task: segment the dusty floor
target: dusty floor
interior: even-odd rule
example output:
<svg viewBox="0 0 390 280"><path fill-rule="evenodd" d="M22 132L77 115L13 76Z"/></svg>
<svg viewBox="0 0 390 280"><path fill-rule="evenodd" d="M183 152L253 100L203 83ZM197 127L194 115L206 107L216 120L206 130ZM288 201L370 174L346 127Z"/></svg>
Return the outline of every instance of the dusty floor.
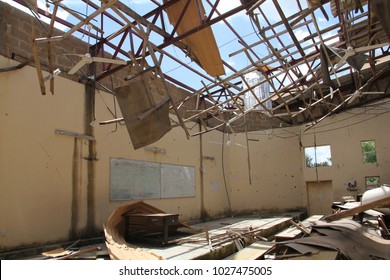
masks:
<svg viewBox="0 0 390 280"><path fill-rule="evenodd" d="M190 225L191 229L187 228L180 228L178 234L170 237L170 245L164 246L142 242L137 245L151 250L160 255L165 259L191 259L200 257L210 251L205 235L206 228L212 237L229 231L261 226L274 222L276 220L288 220L292 218L297 219L304 217L304 212L287 212L285 213L263 213L244 216L230 217L223 218ZM55 244L48 246L14 251L0 254L0 259L40 260L53 259L57 251L65 250L83 253L73 258L80 259L110 259L109 253L103 237L87 240L80 240L59 244ZM52 255L44 255L41 253L54 251ZM198 240L194 242L185 242L189 238ZM59 256L58 258L68 258L65 256Z"/></svg>

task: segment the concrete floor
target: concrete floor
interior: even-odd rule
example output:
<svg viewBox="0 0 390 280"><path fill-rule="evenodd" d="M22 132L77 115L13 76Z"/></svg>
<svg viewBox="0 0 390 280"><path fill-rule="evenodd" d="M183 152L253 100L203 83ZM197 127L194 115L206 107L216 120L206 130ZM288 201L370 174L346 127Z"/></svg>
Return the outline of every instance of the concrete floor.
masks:
<svg viewBox="0 0 390 280"><path fill-rule="evenodd" d="M173 260L202 259L222 259L238 250L234 241L218 242L219 236L226 236L226 232L241 232L250 229L263 229L262 234L266 235L266 238L271 240L275 234L290 225L289 220L293 218L301 220L305 214L301 212L287 212L285 213L263 213L246 216L230 217L223 218L190 225L191 229L187 228L179 228L179 232L177 236L171 236L169 245L165 246L145 243L139 244L140 248L150 251L160 256L164 259ZM89 240L82 240L60 244L55 244L43 247L15 251L4 254L0 254L0 259L16 259L39 260L52 259L54 258L42 255L42 252L47 252L58 248L69 249L72 253L83 252L87 252L74 257L81 260L86 259L110 259L108 251L103 237ZM209 244L206 237L206 230L210 240L214 239L214 244ZM219 245L217 243L224 243Z"/></svg>

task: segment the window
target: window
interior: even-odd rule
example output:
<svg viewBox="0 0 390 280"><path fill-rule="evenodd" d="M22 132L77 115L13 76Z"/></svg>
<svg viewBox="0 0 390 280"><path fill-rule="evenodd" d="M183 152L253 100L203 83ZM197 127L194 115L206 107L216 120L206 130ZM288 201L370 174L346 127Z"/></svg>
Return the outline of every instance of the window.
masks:
<svg viewBox="0 0 390 280"><path fill-rule="evenodd" d="M362 141L361 144L362 153L363 163L376 163L377 161L376 150L376 146L375 141L371 140L369 141Z"/></svg>
<svg viewBox="0 0 390 280"><path fill-rule="evenodd" d="M365 178L366 184L366 188L367 190L375 188L380 186L380 177L378 176L369 176L371 177L367 177Z"/></svg>
<svg viewBox="0 0 390 280"><path fill-rule="evenodd" d="M310 168L317 167L328 166L332 166L331 155L330 145L323 145L325 146L306 147L305 150L305 155L306 167Z"/></svg>

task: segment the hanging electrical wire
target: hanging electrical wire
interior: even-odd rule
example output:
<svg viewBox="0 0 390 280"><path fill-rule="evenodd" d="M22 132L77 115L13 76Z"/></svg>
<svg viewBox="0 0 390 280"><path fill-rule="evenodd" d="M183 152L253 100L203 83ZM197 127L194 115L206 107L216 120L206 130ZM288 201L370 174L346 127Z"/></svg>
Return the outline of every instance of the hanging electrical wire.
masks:
<svg viewBox="0 0 390 280"><path fill-rule="evenodd" d="M225 171L224 158L224 154L225 138L225 134L226 133L222 132L222 150L221 157L222 171L224 183L227 198L230 214L232 218L233 216L233 212L230 200L230 197L228 191L226 176Z"/></svg>

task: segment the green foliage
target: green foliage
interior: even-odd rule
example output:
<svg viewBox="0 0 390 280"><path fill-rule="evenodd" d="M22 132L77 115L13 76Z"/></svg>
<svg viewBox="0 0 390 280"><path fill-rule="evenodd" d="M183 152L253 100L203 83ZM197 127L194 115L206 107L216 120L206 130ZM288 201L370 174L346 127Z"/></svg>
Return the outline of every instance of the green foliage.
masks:
<svg viewBox="0 0 390 280"><path fill-rule="evenodd" d="M377 161L376 150L376 146L375 141L362 141L361 144L362 151L363 163L376 163Z"/></svg>
<svg viewBox="0 0 390 280"><path fill-rule="evenodd" d="M326 161L320 162L314 162L314 160L311 156L307 155L305 155L306 167L311 168L318 167L331 166L331 160L329 157Z"/></svg>

